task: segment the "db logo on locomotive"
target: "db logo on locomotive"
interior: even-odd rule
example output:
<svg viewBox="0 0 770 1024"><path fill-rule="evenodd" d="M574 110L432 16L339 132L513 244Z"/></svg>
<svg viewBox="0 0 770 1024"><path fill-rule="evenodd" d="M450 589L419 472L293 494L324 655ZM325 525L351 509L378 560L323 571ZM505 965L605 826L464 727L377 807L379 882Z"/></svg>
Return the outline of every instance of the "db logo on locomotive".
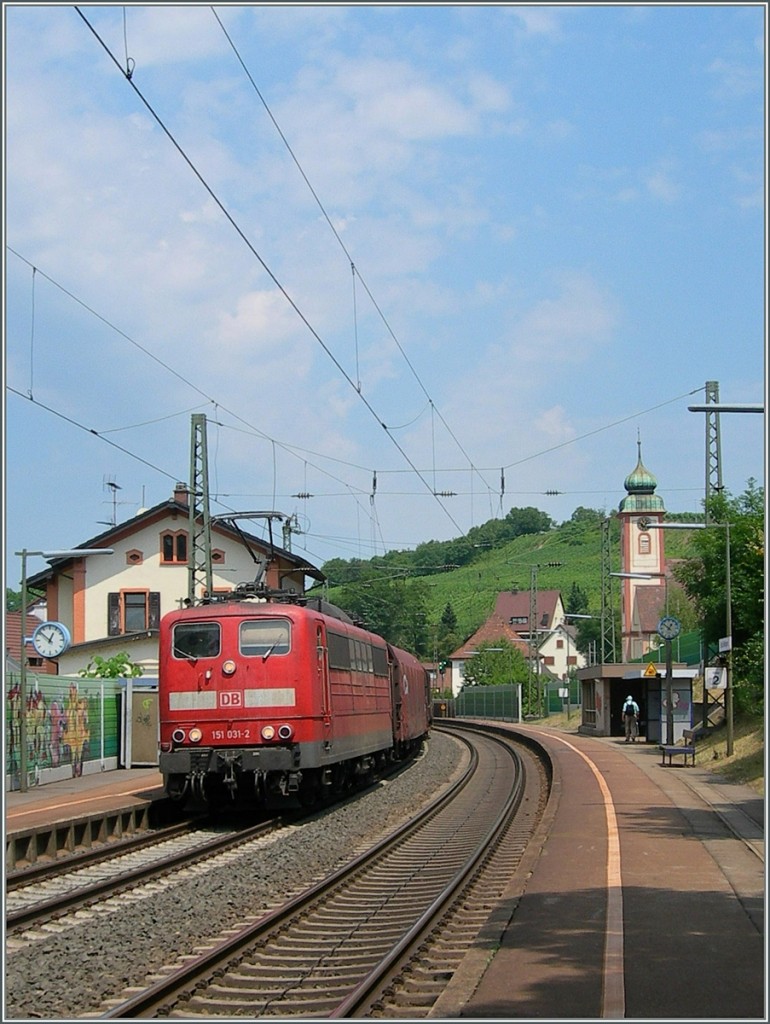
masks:
<svg viewBox="0 0 770 1024"><path fill-rule="evenodd" d="M239 708L243 706L243 696L241 691L226 691L219 693L219 706L222 707Z"/></svg>

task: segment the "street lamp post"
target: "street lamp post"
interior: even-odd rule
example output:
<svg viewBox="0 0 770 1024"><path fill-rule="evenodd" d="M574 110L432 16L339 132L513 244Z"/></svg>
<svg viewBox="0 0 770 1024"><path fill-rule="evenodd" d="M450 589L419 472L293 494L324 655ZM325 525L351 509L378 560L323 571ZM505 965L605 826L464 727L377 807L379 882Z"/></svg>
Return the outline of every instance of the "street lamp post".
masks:
<svg viewBox="0 0 770 1024"><path fill-rule="evenodd" d="M734 726L732 680L732 616L730 526L729 520L723 523L653 523L639 520L639 527L645 529L682 529L697 530L715 528L724 528L726 532L726 554L725 563L726 585L726 636L724 640L725 647L723 651L725 655L726 674L725 709L727 732L726 750L727 756L732 756L734 744Z"/></svg>
<svg viewBox="0 0 770 1024"><path fill-rule="evenodd" d="M623 571L609 573L610 576L626 579L631 579L648 580L660 578L664 580L664 605L665 615L669 614L669 592L668 585L669 579L667 573ZM641 627L640 630L640 639L642 639L641 634Z"/></svg>
<svg viewBox="0 0 770 1024"><path fill-rule="evenodd" d="M672 639L664 637L665 649L665 681L666 703L666 745L674 745L673 690ZM667 617L669 604L668 595L668 577L666 573L620 572L610 574L621 578L646 579L663 578L665 587L664 600L664 610Z"/></svg>
<svg viewBox="0 0 770 1024"><path fill-rule="evenodd" d="M568 720L570 713L570 685L569 662L569 634L567 631L567 670L568 702ZM599 617L593 615L580 613L568 613L564 612L564 619L595 619ZM575 705L579 707L582 701ZM589 661L590 659L590 651L589 653Z"/></svg>
<svg viewBox="0 0 770 1024"><path fill-rule="evenodd" d="M19 725L19 752L20 792L26 792L28 787L27 713L27 666L26 645L29 639L26 635L27 619L27 557L32 556L40 556L48 560L70 557L82 557L95 554L113 554L113 549L100 548L96 549L73 549L48 551L23 549L14 553L21 558L21 600L20 604L21 624L21 646L19 688L20 714Z"/></svg>

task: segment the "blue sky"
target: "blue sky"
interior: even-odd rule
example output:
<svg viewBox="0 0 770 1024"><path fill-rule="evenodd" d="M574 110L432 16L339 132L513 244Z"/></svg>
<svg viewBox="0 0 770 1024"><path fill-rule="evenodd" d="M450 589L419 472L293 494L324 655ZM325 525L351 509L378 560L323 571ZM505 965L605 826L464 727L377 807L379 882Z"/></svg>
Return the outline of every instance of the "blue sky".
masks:
<svg viewBox="0 0 770 1024"><path fill-rule="evenodd" d="M643 458L669 511L699 510L705 488L705 421L686 406L703 402L705 381L718 381L721 402L760 403L765 395L765 4L557 6L85 6L5 5L5 532L7 585L19 584L18 550L75 546L171 495L175 481L189 479L191 413L207 415L212 513L274 509L298 517L293 549L317 564L453 537L512 508L533 505L562 523L579 506L616 510L641 437ZM764 416L721 416L723 482L734 495L764 477Z"/></svg>

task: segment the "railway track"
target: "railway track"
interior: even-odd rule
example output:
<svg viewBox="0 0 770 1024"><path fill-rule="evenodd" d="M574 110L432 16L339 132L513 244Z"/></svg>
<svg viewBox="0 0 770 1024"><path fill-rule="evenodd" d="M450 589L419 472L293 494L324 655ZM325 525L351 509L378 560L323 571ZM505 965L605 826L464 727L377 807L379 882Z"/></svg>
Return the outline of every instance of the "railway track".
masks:
<svg viewBox="0 0 770 1024"><path fill-rule="evenodd" d="M50 857L22 867L12 866L6 873L6 893L53 877L110 859L123 854L152 846L190 831L194 826L196 819L188 818L167 826L137 833L90 849L73 852L65 852L57 851L56 857Z"/></svg>
<svg viewBox="0 0 770 1024"><path fill-rule="evenodd" d="M104 1019L170 1017L179 1019L241 1016L295 1018L357 1016L364 1008L372 1015L385 1015L392 1006L418 1002L425 1008L432 996L424 984L417 996L398 980L405 966L412 965L419 946L423 977L441 963L438 980L445 984L447 975L477 933L535 825L543 780L532 755L523 755L511 740L478 734L464 741L472 748L467 770L456 785L396 832L328 878L256 920L248 920L209 947L164 968L123 999L110 1001L101 1014ZM485 862L498 877L494 887L483 881ZM479 903L469 923L468 902Z"/></svg>
<svg viewBox="0 0 770 1024"><path fill-rule="evenodd" d="M291 810L282 818L264 819L258 824L245 828L237 815L233 818L226 814L218 825L198 815L152 831L138 833L119 841L10 872L6 879L6 928L10 936L9 949L14 950L34 939L46 937L43 931L34 931L49 921L56 921L58 928L66 927L67 916L76 924L75 915L77 911L169 875L187 866L207 860L269 835L280 826L300 822L316 813L319 809ZM392 779L405 769L399 762L380 772L379 779ZM347 796L366 791L363 786ZM23 930L29 933L23 938L18 937ZM344 802L344 798L327 803Z"/></svg>
<svg viewBox="0 0 770 1024"><path fill-rule="evenodd" d="M111 858L100 857L97 863L78 868L64 861L56 871L49 865L44 876L23 884L24 878L17 878L6 894L6 929L10 937L25 929L33 929L50 920L59 919L80 909L162 877L191 864L211 858L266 834L275 829L276 821L268 821L244 829L231 826L208 827L192 822L176 826L151 842L145 841L130 852L114 851ZM11 937L9 943L11 948L16 944Z"/></svg>
<svg viewBox="0 0 770 1024"><path fill-rule="evenodd" d="M282 819L272 818L245 829L241 824L212 826L208 820L198 815L149 831L141 831L111 843L9 871L6 878L6 928L13 932L36 926L47 920L59 919L66 914L168 874L198 860L204 860L274 831ZM291 810L282 821L298 822L318 811L311 808L303 811ZM378 779L392 779L405 769L399 762L381 771Z"/></svg>

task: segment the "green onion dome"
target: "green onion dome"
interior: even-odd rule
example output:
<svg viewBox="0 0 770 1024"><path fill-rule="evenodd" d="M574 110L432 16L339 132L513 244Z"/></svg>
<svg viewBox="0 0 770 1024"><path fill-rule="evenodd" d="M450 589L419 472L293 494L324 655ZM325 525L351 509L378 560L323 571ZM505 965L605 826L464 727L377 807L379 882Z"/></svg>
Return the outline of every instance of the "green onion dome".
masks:
<svg viewBox="0 0 770 1024"><path fill-rule="evenodd" d="M638 459L636 467L626 478L624 482L624 487L627 492L627 497L620 502L619 512L664 512L665 510L662 499L654 493L657 486L657 481L655 477L643 464L641 453L641 441L638 439Z"/></svg>

